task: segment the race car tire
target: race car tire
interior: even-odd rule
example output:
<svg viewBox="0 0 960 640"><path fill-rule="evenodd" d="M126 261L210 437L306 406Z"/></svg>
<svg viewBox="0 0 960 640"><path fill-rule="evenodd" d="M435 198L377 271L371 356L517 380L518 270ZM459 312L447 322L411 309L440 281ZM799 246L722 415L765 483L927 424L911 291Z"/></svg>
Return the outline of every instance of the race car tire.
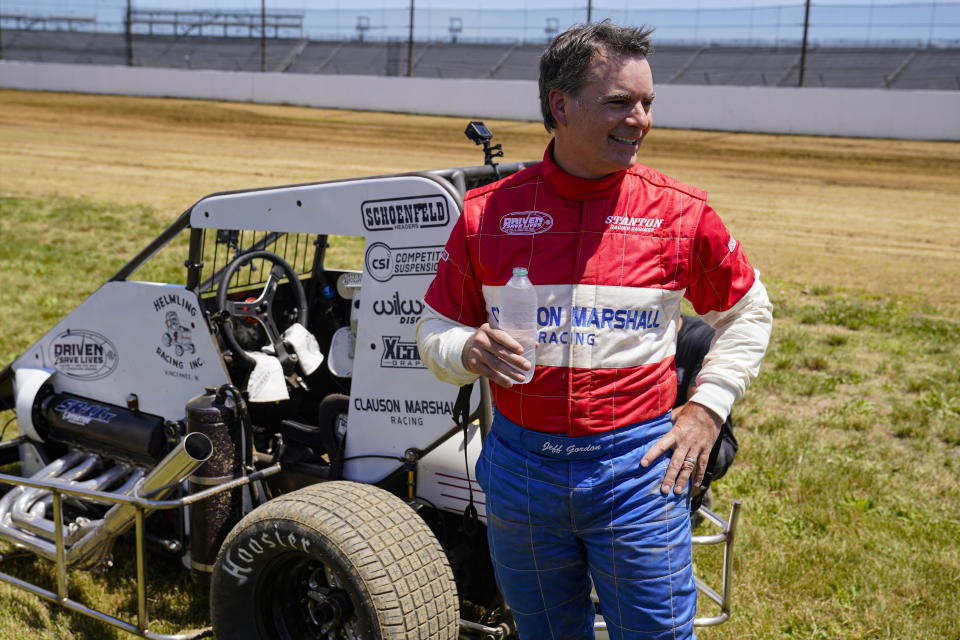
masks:
<svg viewBox="0 0 960 640"><path fill-rule="evenodd" d="M235 640L298 640L302 638L333 638L455 640L458 633L459 605L452 571L440 544L424 521L401 499L372 485L330 480L273 499L248 514L230 532L220 550L212 576L210 603L214 637Z"/></svg>

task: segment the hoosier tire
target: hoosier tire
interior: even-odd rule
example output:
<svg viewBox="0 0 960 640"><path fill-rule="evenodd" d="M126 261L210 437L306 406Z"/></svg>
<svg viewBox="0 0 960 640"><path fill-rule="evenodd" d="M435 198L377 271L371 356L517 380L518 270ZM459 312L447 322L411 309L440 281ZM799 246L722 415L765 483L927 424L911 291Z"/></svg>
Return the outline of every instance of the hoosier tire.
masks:
<svg viewBox="0 0 960 640"><path fill-rule="evenodd" d="M233 528L221 548L212 574L211 609L214 634L220 640L306 640L311 639L392 640L454 640L458 633L458 600L452 572L443 550L429 528L409 506L393 495L374 486L350 482L334 481L314 485L276 498L252 511Z"/></svg>

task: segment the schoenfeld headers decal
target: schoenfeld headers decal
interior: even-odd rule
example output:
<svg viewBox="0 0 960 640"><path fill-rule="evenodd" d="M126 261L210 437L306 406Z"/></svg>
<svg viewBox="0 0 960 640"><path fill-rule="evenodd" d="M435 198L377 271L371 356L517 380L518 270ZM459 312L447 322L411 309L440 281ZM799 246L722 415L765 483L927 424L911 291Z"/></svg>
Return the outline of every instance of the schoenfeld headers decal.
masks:
<svg viewBox="0 0 960 640"><path fill-rule="evenodd" d="M361 206L363 224L366 229L373 231L415 229L446 226L450 219L447 202L444 197L437 195L422 196L364 201Z"/></svg>

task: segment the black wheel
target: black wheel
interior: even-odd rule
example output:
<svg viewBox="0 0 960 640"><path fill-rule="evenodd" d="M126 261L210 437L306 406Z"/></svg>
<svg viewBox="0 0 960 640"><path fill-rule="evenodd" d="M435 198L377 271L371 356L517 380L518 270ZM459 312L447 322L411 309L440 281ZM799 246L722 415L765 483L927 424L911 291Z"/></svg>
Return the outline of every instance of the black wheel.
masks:
<svg viewBox="0 0 960 640"><path fill-rule="evenodd" d="M214 633L220 640L412 640L454 640L458 633L459 606L452 571L440 545L428 527L410 507L394 495L371 485L339 481L317 484L273 499L250 513L233 528L221 548L212 574L211 609Z"/></svg>

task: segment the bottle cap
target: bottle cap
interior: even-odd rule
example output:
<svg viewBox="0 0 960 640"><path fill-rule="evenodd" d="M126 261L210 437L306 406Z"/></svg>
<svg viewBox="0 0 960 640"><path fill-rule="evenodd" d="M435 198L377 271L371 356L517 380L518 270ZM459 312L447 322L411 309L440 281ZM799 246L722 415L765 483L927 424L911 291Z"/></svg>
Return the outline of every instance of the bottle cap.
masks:
<svg viewBox="0 0 960 640"><path fill-rule="evenodd" d="M516 267L514 268L513 269L513 275L516 276L524 276L528 275L528 271L527 268L521 267Z"/></svg>

